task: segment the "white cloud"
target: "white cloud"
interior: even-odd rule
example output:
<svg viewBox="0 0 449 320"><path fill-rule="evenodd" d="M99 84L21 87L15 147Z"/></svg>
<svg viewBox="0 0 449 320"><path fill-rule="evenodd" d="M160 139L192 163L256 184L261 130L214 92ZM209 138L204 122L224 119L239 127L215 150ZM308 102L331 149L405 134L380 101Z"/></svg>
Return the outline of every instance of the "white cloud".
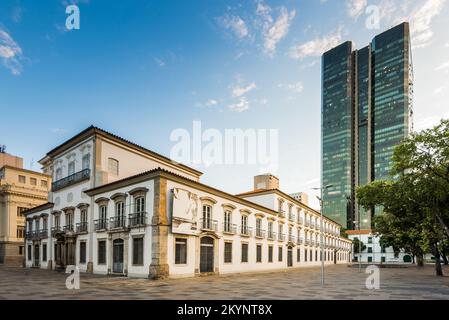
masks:
<svg viewBox="0 0 449 320"><path fill-rule="evenodd" d="M426 117L419 117L417 121L414 124L414 131L417 132L422 130L429 129L439 124L442 119L446 119L449 118L449 113L447 113L440 116L434 116L434 115Z"/></svg>
<svg viewBox="0 0 449 320"><path fill-rule="evenodd" d="M322 55L326 51L336 46L342 42L341 27L337 32L327 35L323 37L319 37L305 43L296 45L290 48L289 56L294 59L303 59L307 57L317 57Z"/></svg>
<svg viewBox="0 0 449 320"><path fill-rule="evenodd" d="M214 106L218 104L218 101L214 99L210 99L206 102L206 106L209 107Z"/></svg>
<svg viewBox="0 0 449 320"><path fill-rule="evenodd" d="M213 107L218 106L219 102L218 100L214 99L208 99L206 102L202 103L196 103L196 107L201 108L209 108Z"/></svg>
<svg viewBox="0 0 449 320"><path fill-rule="evenodd" d="M441 71L449 69L449 61L446 62L435 68L435 71Z"/></svg>
<svg viewBox="0 0 449 320"><path fill-rule="evenodd" d="M432 20L441 13L442 10L446 1L447 0L429 0L424 2L424 4L416 8L412 14L410 19L411 23L412 44L414 48L418 48L425 47L429 45L433 36L433 31L431 27Z"/></svg>
<svg viewBox="0 0 449 320"><path fill-rule="evenodd" d="M245 111L249 109L249 103L246 97L241 97L238 102L230 105L228 107L231 111L240 112L241 112Z"/></svg>
<svg viewBox="0 0 449 320"><path fill-rule="evenodd" d="M163 60L159 58L154 58L154 60L158 65L160 67L164 67L166 64L167 63Z"/></svg>
<svg viewBox="0 0 449 320"><path fill-rule="evenodd" d="M442 86L435 88L434 92L433 93L434 95L438 95L442 93L443 91L447 89L447 86L445 85L443 86Z"/></svg>
<svg viewBox="0 0 449 320"><path fill-rule="evenodd" d="M356 19L364 12L365 8L367 5L367 0L346 0L347 13L351 18Z"/></svg>
<svg viewBox="0 0 449 320"><path fill-rule="evenodd" d="M430 44L433 37L432 22L434 18L440 14L447 0L428 0L412 1L408 0L397 3L393 0L382 0L379 6L381 13L381 20L388 26L395 25L404 21L409 21L410 25L412 40L412 44L413 48L421 48L426 47Z"/></svg>
<svg viewBox="0 0 449 320"><path fill-rule="evenodd" d="M257 87L255 83L252 83L246 86L234 86L232 90L232 97L240 97L251 91Z"/></svg>
<svg viewBox="0 0 449 320"><path fill-rule="evenodd" d="M259 104L263 105L267 105L269 101L268 100L268 99L264 97L265 98L263 98L259 100Z"/></svg>
<svg viewBox="0 0 449 320"><path fill-rule="evenodd" d="M226 15L223 17L219 18L219 20L222 24L224 28L232 30L235 35L240 39L242 39L248 36L249 35L249 31L247 26L245 22L240 16L234 15Z"/></svg>
<svg viewBox="0 0 449 320"><path fill-rule="evenodd" d="M272 8L261 1L257 3L256 14L260 17L262 21L256 21L256 25L261 26L262 30L263 45L265 53L269 56L273 56L276 51L276 47L281 40L287 36L292 21L296 14L295 9L290 12L283 6L279 8L280 13L276 20L272 15Z"/></svg>
<svg viewBox="0 0 449 320"><path fill-rule="evenodd" d="M18 6L13 8L12 19L15 23L19 23L21 21L22 17L22 8Z"/></svg>
<svg viewBox="0 0 449 320"><path fill-rule="evenodd" d="M278 84L278 87L281 88L288 90L293 92L300 93L303 91L304 87L302 83L303 82L295 82L297 83L283 84Z"/></svg>
<svg viewBox="0 0 449 320"><path fill-rule="evenodd" d="M13 75L19 75L22 71L22 66L20 62L22 55L22 49L5 30L0 29L0 56L1 62L6 68L10 70Z"/></svg>

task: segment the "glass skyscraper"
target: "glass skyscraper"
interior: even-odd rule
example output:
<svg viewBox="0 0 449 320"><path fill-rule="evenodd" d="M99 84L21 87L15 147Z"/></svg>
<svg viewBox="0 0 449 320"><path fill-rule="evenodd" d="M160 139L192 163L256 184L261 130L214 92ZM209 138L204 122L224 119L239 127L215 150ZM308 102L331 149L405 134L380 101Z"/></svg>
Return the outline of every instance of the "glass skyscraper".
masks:
<svg viewBox="0 0 449 320"><path fill-rule="evenodd" d="M354 50L352 42L348 41L324 53L322 59L322 185L333 185L323 193L323 213L349 229L357 228L360 220L360 228L370 228L373 212L358 208L355 193L357 186L364 185L376 179L388 179L391 166L391 158L394 147L409 134L412 111L412 91L413 87L409 24L403 23L375 37L369 45L359 50Z"/></svg>

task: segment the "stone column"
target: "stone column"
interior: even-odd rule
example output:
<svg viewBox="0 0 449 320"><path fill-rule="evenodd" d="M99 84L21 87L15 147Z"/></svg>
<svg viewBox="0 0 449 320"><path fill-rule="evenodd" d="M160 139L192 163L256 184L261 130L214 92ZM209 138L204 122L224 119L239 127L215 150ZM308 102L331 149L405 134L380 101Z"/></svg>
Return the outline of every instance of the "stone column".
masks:
<svg viewBox="0 0 449 320"><path fill-rule="evenodd" d="M152 249L151 263L149 269L149 279L163 279L169 277L169 269L167 255L167 245L169 228L169 224L167 212L167 179L158 176L154 181L154 204L152 222L152 235L151 239Z"/></svg>

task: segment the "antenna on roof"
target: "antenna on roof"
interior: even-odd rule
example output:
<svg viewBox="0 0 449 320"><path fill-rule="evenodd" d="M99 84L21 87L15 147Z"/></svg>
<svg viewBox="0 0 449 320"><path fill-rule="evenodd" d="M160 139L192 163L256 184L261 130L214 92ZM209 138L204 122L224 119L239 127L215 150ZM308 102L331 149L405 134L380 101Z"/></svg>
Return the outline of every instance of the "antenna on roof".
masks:
<svg viewBox="0 0 449 320"><path fill-rule="evenodd" d="M6 145L0 145L0 153L6 153Z"/></svg>

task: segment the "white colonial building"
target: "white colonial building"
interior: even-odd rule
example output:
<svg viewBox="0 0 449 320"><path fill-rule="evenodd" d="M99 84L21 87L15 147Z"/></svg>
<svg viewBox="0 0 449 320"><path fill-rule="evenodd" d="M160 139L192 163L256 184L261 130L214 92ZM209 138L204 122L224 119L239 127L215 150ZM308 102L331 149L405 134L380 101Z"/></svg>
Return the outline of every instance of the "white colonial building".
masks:
<svg viewBox="0 0 449 320"><path fill-rule="evenodd" d="M349 239L353 240L357 239L362 242L365 247L361 252L359 252L353 248L353 262L370 263L382 263L386 264L403 263L412 263L413 259L412 255L406 252L402 249L396 254L392 246L388 247L382 246L380 242L381 236L376 234L371 230L348 230L347 232Z"/></svg>
<svg viewBox="0 0 449 320"><path fill-rule="evenodd" d="M98 128L90 127L51 151L40 161L46 173L52 175L54 180L48 203L27 211L26 266L53 269L76 265L83 271L101 274L116 274L150 278L194 276L199 274L249 272L311 266L320 264L321 222L323 231L324 259L326 264L348 263L351 259L351 241L340 236L340 225L327 218L321 221L319 213L279 190L277 178L269 175L255 177L255 190L241 195L232 195L199 182L201 173Z"/></svg>

